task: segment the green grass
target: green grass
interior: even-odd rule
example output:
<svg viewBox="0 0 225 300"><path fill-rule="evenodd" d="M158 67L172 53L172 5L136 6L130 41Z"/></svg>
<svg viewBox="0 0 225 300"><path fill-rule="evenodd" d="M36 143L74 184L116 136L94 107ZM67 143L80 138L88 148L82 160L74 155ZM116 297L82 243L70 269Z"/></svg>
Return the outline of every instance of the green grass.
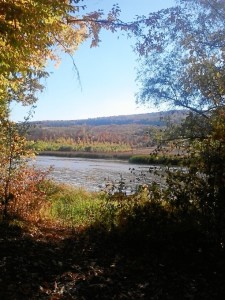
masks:
<svg viewBox="0 0 225 300"><path fill-rule="evenodd" d="M134 208L138 207L142 208L149 200L146 192L140 192L139 194L128 196L118 192L110 196L105 193L99 192L89 192L82 189L74 188L70 186L62 185L51 182L47 182L43 188L46 191L47 203L41 210L41 218L56 223L69 227L78 228L86 228L96 226L108 231L114 228L122 226L126 224L129 218L135 215Z"/></svg>
<svg viewBox="0 0 225 300"><path fill-rule="evenodd" d="M38 152L47 151L53 151L68 152L72 151L77 152L85 152L89 153L100 152L116 152L131 151L131 146L125 143L113 143L107 142L83 143L67 142L47 141L46 141L39 140L35 142L29 141L28 144L28 148L30 148Z"/></svg>
<svg viewBox="0 0 225 300"><path fill-rule="evenodd" d="M80 158L99 159L112 159L127 160L130 158L131 154L126 152L88 152L70 151L43 151L39 153L39 155L44 156L66 157L69 158Z"/></svg>
<svg viewBox="0 0 225 300"><path fill-rule="evenodd" d="M164 165L166 164L175 165L179 165L182 159L179 157L171 156L147 155L135 155L131 157L130 156L129 161L130 163L143 164L160 164Z"/></svg>
<svg viewBox="0 0 225 300"><path fill-rule="evenodd" d="M102 192L90 192L77 188L52 182L46 182L42 189L46 192L47 203L41 210L41 218L52 222L57 223L71 227L79 228L81 227L85 228L93 226L99 226L107 230L110 230L120 225L126 221L127 216L132 215L133 206L141 206L148 200L145 194L141 193L138 195L128 196L118 192L110 196Z"/></svg>
<svg viewBox="0 0 225 300"><path fill-rule="evenodd" d="M71 227L85 227L89 226L94 222L100 218L100 212L99 208L101 207L105 200L104 199L105 197L102 193L88 192L82 189L78 189L63 185L59 185L54 183L48 183L48 185L44 187L47 192L47 197L48 201L46 206L41 211L42 218L50 220Z"/></svg>
<svg viewBox="0 0 225 300"><path fill-rule="evenodd" d="M167 193L163 193L158 185L154 182L151 186L143 185L138 192L133 195L126 195L121 192L117 192L112 195L98 192L89 192L84 190L71 187L50 182L48 182L42 187L46 194L47 203L41 208L41 220L49 221L53 224L58 224L68 228L87 230L93 230L103 232L112 232L124 235L126 233L127 239L145 239L149 237L156 240L162 240L166 239L172 234L181 231L195 230L199 231L201 226L198 225L198 217L199 213L198 208L194 204L190 207L190 211L183 213L182 208L174 206L168 197Z"/></svg>

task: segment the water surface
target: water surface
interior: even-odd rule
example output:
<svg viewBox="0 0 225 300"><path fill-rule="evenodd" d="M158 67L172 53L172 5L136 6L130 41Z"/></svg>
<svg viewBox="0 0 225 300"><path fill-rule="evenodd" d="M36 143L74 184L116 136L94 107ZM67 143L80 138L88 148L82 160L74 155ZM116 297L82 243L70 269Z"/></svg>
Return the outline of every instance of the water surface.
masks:
<svg viewBox="0 0 225 300"><path fill-rule="evenodd" d="M139 183L144 183L153 180L153 176L149 172L150 166L134 164L131 164L125 161L114 160L98 159L76 158L69 158L46 156L37 156L34 164L42 169L48 169L51 165L53 169L50 175L52 178L58 182L69 184L78 187L83 187L88 190L93 191L98 191L106 188L104 187L112 188L112 184L118 186L123 181L127 191L131 190Z"/></svg>

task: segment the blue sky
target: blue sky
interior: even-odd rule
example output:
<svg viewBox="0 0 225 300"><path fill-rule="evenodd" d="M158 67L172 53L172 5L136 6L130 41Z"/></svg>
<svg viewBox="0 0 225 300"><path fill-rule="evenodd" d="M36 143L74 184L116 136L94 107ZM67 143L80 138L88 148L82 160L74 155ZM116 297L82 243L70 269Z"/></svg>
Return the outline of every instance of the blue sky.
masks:
<svg viewBox="0 0 225 300"><path fill-rule="evenodd" d="M136 69L138 66L137 57L131 48L132 40L118 33L113 34L110 32L102 31L101 36L101 42L99 47L90 49L90 40L81 45L78 50L74 55L74 60L79 71L82 88L80 85L70 57L63 55L61 65L55 69L50 68L53 72L46 81L44 92L40 94L39 99L37 103L33 120L63 120L80 119L107 116L134 114L151 112L157 110L153 107L137 107L135 100L135 95L138 91L138 85L135 81L136 77ZM132 21L135 15L146 15L150 12L171 6L175 2L172 0L118 0L117 2L112 0L88 0L84 2L91 11L101 8L107 11L111 8L114 3L118 3L122 11L120 19L126 21ZM16 121L22 121L28 109L16 104L12 106L12 119Z"/></svg>

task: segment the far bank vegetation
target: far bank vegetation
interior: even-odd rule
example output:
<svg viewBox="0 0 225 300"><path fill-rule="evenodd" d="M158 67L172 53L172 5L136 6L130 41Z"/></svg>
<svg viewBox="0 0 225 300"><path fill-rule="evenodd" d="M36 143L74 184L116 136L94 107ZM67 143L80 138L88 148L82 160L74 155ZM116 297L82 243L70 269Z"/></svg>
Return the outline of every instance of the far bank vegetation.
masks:
<svg viewBox="0 0 225 300"><path fill-rule="evenodd" d="M171 111L166 112L146 114L123 116L109 117L83 120L65 121L48 121L34 122L31 126L28 135L29 146L41 154L71 156L84 156L89 155L98 158L114 156L121 158L127 159L134 155L138 155L138 160L146 164L148 155L155 150L160 140L166 139L163 135L167 122L178 123L185 115L185 111ZM136 162L135 158L132 162ZM143 155L145 156L143 160Z"/></svg>

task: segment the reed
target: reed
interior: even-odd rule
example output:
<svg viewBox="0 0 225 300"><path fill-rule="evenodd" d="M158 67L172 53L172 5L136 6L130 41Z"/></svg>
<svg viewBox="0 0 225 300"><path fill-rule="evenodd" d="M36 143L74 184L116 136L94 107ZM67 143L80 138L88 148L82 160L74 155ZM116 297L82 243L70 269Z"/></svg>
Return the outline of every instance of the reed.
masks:
<svg viewBox="0 0 225 300"><path fill-rule="evenodd" d="M104 201L104 195L100 193L93 192L89 192L83 189L79 188L74 188L70 186L57 184L50 181L45 188L48 201L41 211L41 215L43 220L48 220L53 222L60 223L67 227L88 227L93 223L100 218L100 213L99 208Z"/></svg>
<svg viewBox="0 0 225 300"><path fill-rule="evenodd" d="M169 156L143 155L134 155L129 158L129 162L135 164L148 164L167 165L179 165L182 160L182 158L175 156Z"/></svg>

